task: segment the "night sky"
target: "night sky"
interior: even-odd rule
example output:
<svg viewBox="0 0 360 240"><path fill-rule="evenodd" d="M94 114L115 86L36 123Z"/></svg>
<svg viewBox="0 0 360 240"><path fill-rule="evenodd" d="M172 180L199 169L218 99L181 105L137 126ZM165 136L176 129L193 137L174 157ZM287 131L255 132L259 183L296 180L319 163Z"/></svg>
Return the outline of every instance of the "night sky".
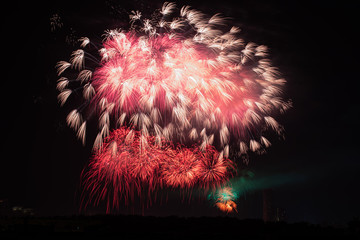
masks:
<svg viewBox="0 0 360 240"><path fill-rule="evenodd" d="M355 22L359 5L353 1L276 1L237 1L223 0L218 2L200 1L177 1L179 6L187 4L209 15L219 12L232 18L230 22L240 27L245 40L269 46L273 63L282 73L287 82L284 97L292 99L294 107L279 118L286 131L286 140L271 139L273 144L266 154L258 156L251 155L247 170L254 172L256 176L272 179L284 179L281 183L273 186L273 204L286 210L289 222L306 221L316 223L345 223L360 214L360 163L358 148L358 118L360 114L358 101L359 81L359 39ZM31 1L24 2L12 1L3 10L1 25L1 54L2 58L1 87L1 120L2 133L0 179L0 199L7 199L10 205L18 205L33 208L38 215L66 215L79 213L80 177L81 171L87 164L91 155L91 143L83 147L73 131L67 127L65 120L68 112L73 108L66 106L61 109L57 100L55 63L61 60L67 60L76 46L66 43L65 38L86 36L100 40L104 30L118 27L128 20L127 12L132 10L149 11L162 6L162 1L144 1L136 0L129 2L113 1L52 1L35 3ZM146 215L212 216L223 215L205 199L195 198L191 203L178 201L176 192L170 192L168 202L157 203L142 212ZM249 192L238 200L240 213L230 215L242 218L262 218L261 190ZM50 29L50 17L57 13L62 19L63 27L53 32ZM142 214L137 203L132 207L121 207L120 214ZM88 211L96 213L105 213L101 206Z"/></svg>

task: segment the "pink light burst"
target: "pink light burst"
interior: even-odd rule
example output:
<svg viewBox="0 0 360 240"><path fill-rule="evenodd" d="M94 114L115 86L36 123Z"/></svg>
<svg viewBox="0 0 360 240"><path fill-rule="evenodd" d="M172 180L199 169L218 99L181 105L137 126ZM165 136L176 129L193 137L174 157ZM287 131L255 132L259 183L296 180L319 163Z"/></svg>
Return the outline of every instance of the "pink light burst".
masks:
<svg viewBox="0 0 360 240"><path fill-rule="evenodd" d="M58 100L62 106L66 104L67 100L77 96L82 96L82 105L70 111L66 119L69 126L77 132L77 136L85 144L88 127L87 121L94 115L98 117L98 133L94 141L94 156L85 175L85 185L95 203L107 197L109 206L118 204L120 198L127 199L136 192L140 194L145 184L151 193L160 187L190 189L197 185L206 188L214 187L227 180L234 169L234 164L228 159L231 151L235 155L245 155L250 151L260 153L271 144L265 135L271 130L282 137L283 128L274 117L279 113L283 113L291 107L291 101L282 100L283 88L286 82L276 67L272 66L266 46L244 41L239 35L240 30L237 26L228 27L224 18L219 14L210 17L185 5L176 15L176 4L167 2L148 19L140 11L131 11L129 29L106 29L102 43L96 43L85 37L80 38L80 48L72 53L69 61L61 61L56 65L59 77L57 87L59 91Z"/></svg>
<svg viewBox="0 0 360 240"><path fill-rule="evenodd" d="M236 27L227 28L223 17L217 14L209 18L200 12L187 6L181 8L179 16L174 15L175 3L165 3L159 14L152 19L143 18L141 13L134 10L130 16L130 30L111 29L105 32L103 42L98 50L98 61L94 71L86 68L85 61L94 61L95 57L87 52L91 49L90 38L80 38L82 48L73 52L70 62L60 61L57 66L59 75L72 68L79 71L75 81L62 76L59 80L58 88L61 92L58 98L62 105L77 89L83 89L83 95L89 107L96 108L99 115L99 132L95 147L99 147L104 138L109 134L110 122L114 122L114 128L127 124L147 134L173 141L189 144L199 144L203 146L214 144L223 149L227 158L230 145L241 154L246 154L248 150L257 152L272 145L263 134L267 128L273 130L279 135L283 135L283 128L272 115L287 110L292 102L281 99L282 89L286 81L281 77L278 69L272 66L268 54L267 47L250 42L246 43L238 37L240 30ZM86 120L90 117L83 107L74 110L73 114L68 116L68 122L78 133L78 137L85 143Z"/></svg>

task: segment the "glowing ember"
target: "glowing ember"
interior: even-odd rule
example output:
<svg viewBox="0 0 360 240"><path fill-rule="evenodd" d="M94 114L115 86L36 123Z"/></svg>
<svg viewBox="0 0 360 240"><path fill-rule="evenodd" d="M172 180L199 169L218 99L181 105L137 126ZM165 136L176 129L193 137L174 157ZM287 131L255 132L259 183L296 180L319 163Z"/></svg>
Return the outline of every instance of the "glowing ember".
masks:
<svg viewBox="0 0 360 240"><path fill-rule="evenodd" d="M234 202L237 198L238 197L236 193L234 192L232 188L227 186L228 187L224 187L217 190L216 191L214 195L209 195L210 198L214 198L215 202L215 205L222 211L228 213L233 211L237 211L237 206L235 202Z"/></svg>
<svg viewBox="0 0 360 240"><path fill-rule="evenodd" d="M221 202L217 202L216 205L221 211L226 212L228 213L234 211L238 211L236 210L237 206L236 203L230 200L229 201Z"/></svg>

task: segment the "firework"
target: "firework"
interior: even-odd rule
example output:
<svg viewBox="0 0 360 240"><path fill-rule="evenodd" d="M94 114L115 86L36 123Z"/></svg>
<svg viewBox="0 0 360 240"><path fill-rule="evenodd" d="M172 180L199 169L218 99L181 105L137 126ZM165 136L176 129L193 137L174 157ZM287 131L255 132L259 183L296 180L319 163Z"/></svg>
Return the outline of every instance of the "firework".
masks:
<svg viewBox="0 0 360 240"><path fill-rule="evenodd" d="M129 28L105 30L103 43L96 43L85 37L80 39L80 48L72 53L69 61L61 61L56 65L59 77L57 87L59 91L58 100L62 106L70 99L82 96L82 104L67 115L67 124L77 132L77 136L85 145L88 120L93 116L98 117L98 133L94 142L94 155L85 178L86 186L93 196L97 195L97 202L112 193L114 206L120 197L128 198L134 191L140 193L143 185L147 185L150 192L158 188L165 187L190 189L196 185L208 188L217 186L229 178L234 165L229 159L230 150L241 155L249 151L260 152L272 144L263 134L271 130L280 135L283 135L283 127L273 118L277 113L286 111L291 106L291 102L281 99L282 89L286 81L280 77L280 73L269 61L267 47L250 42L246 43L239 36L240 29L236 27L227 27L224 18L219 14L210 17L188 6L177 9L175 3L164 3L163 7L147 18L140 11L131 11ZM236 209L236 204L231 200L217 202L227 211Z"/></svg>
<svg viewBox="0 0 360 240"><path fill-rule="evenodd" d="M182 7L177 16L175 3L165 3L161 10L151 19L144 18L139 11L132 11L129 30L115 29L105 31L103 43L95 49L90 39L85 37L80 39L82 48L73 52L69 61L62 61L57 64L59 76L69 72L73 79L63 77L59 78L58 89L61 91L58 98L62 106L73 93L81 90L85 101L81 107L74 110L77 114L68 117L68 124L78 132L78 137L85 141L85 128L78 129L96 111L99 118L99 131L95 147L99 147L104 139L109 133L110 126L119 127L126 123L144 133L176 142L198 144L204 149L205 145L216 144L224 150L224 156L228 156L230 142L237 151L244 154L249 150L256 152L271 145L269 140L263 135L265 129L273 129L278 135L283 135L283 129L273 116L276 112L282 112L289 108L292 103L282 100L281 95L285 80L281 78L278 70L271 65L266 46L247 43L237 36L240 30L236 27L227 28L223 17L217 14L209 18L202 13L192 9L188 6ZM89 105L92 111L85 111Z"/></svg>
<svg viewBox="0 0 360 240"><path fill-rule="evenodd" d="M64 27L63 26L63 24L61 18L58 14L54 13L56 14L53 14L50 18L50 27L52 32L54 32L56 29Z"/></svg>
<svg viewBox="0 0 360 240"><path fill-rule="evenodd" d="M236 203L234 201L228 200L229 201L221 202L217 202L216 205L221 211L228 213L234 211L238 211L236 210L237 206Z"/></svg>
<svg viewBox="0 0 360 240"><path fill-rule="evenodd" d="M206 189L210 187L216 187L228 180L234 168L232 161L223 157L213 146L207 146L206 151L202 151L197 147L189 148L182 146L174 146L172 143L162 139L160 145L154 136L143 137L140 131L133 130L123 127L112 132L103 144L102 149L94 154L88 170L84 176L84 186L90 193L90 198L96 203L100 199L106 197L116 207L120 198L128 199L135 191L140 195L143 189L147 188L149 194L155 190L161 188L182 188L189 189L196 185L201 185ZM109 201L107 205L111 205Z"/></svg>
<svg viewBox="0 0 360 240"><path fill-rule="evenodd" d="M237 192L234 192L232 188L228 186L227 186L217 190L214 197L216 202L215 205L222 211L228 213L233 211L237 211L237 206L235 202L234 202L237 198L238 197L236 193Z"/></svg>

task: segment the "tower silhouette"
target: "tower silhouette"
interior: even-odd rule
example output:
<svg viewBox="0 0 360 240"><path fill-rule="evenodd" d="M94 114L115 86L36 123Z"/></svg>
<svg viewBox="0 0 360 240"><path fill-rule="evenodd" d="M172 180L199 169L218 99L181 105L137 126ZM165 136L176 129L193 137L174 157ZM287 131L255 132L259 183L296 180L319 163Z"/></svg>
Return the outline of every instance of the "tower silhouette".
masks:
<svg viewBox="0 0 360 240"><path fill-rule="evenodd" d="M272 203L272 189L264 189L263 192L263 221L266 222L274 221L274 213Z"/></svg>

